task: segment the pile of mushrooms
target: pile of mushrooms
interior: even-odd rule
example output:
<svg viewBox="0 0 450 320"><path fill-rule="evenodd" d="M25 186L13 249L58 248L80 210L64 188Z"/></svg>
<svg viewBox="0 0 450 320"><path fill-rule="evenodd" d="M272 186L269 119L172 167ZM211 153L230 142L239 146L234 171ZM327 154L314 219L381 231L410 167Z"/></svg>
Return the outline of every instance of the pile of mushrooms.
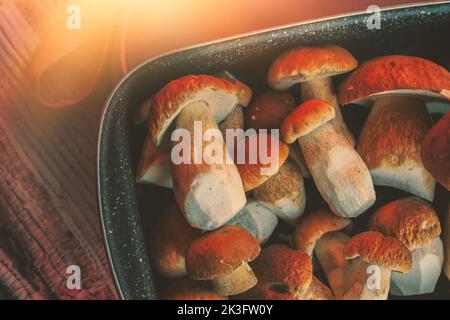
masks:
<svg viewBox="0 0 450 320"><path fill-rule="evenodd" d="M170 283L159 293L162 299L201 299L328 300L361 299L388 299L389 295L400 296L422 295L434 292L438 281L450 281L450 87L450 72L436 63L419 57L392 55L375 58L360 65L348 50L336 45L296 48L281 55L268 68L267 83L270 90L253 95L252 90L226 70L214 75L188 75L170 82L141 104L134 118L136 125L147 124L147 134L136 172L136 182L173 189L173 202L155 218L149 229L149 255L155 271ZM340 109L350 104L366 108L368 115L358 137L347 125ZM227 161L222 163L211 161L213 154L199 156L198 148L219 151ZM178 150L179 132L189 133L188 152ZM333 76L353 72L341 82L336 95ZM255 149L258 155L265 154L270 161L250 160ZM435 201L435 194L444 194L445 209ZM292 89L297 83L300 87L298 95ZM200 161L181 161L188 158ZM258 147L250 151L252 143Z"/></svg>

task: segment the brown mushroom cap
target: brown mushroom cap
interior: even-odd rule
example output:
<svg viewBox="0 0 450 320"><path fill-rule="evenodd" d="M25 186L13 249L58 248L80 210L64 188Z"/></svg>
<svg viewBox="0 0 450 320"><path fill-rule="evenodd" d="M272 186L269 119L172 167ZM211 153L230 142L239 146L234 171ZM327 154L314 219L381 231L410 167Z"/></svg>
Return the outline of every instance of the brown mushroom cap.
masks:
<svg viewBox="0 0 450 320"><path fill-rule="evenodd" d="M236 226L226 226L214 231L206 234L192 242L188 249L186 257L186 264L188 275L191 279L200 280L210 280L219 278L230 274L244 263L255 260L261 250L258 242L246 229Z"/></svg>
<svg viewBox="0 0 450 320"><path fill-rule="evenodd" d="M395 237L401 241L411 250L424 246L430 243L441 234L441 227L439 219L433 207L427 202L417 197L407 197L389 203L377 210L372 216L369 223L369 229L380 232L388 236Z"/></svg>
<svg viewBox="0 0 450 320"><path fill-rule="evenodd" d="M293 236L293 244L297 249L301 250L310 255L312 254L317 241L326 233L341 230L351 224L351 220L350 219L337 216L331 212L328 208L321 208L305 216L296 227Z"/></svg>
<svg viewBox="0 0 450 320"><path fill-rule="evenodd" d="M199 231L191 227L185 220L180 210L175 203L165 209L152 226L150 235L151 239L150 244L150 249L152 261L157 270L163 275L170 278L174 278L181 277L186 275L185 259L186 251L189 245L194 239L200 235Z"/></svg>
<svg viewBox="0 0 450 320"><path fill-rule="evenodd" d="M245 124L246 128L263 129L279 129L284 119L295 107L295 101L292 95L286 92L278 91L268 91L256 97L252 103L245 109Z"/></svg>
<svg viewBox="0 0 450 320"><path fill-rule="evenodd" d="M161 299L166 300L227 300L227 297L221 296L216 293L210 288L209 283L202 281L198 281L187 279L180 279L182 280L177 280L164 289L161 294Z"/></svg>
<svg viewBox="0 0 450 320"><path fill-rule="evenodd" d="M275 60L268 73L267 80L271 87L277 90L284 90L290 88L292 85L303 82L332 76L348 72L356 68L358 64L352 55L344 48L334 45L326 45L319 47L304 47L295 49L287 52Z"/></svg>
<svg viewBox="0 0 450 320"><path fill-rule="evenodd" d="M393 237L386 237L381 233L373 231L367 231L354 236L346 245L344 255L346 259L352 259L358 257L369 263L373 263L381 267L402 273L407 272L411 269L412 263L412 255L408 248L399 240Z"/></svg>
<svg viewBox="0 0 450 320"><path fill-rule="evenodd" d="M247 106L250 100L252 92L250 88L239 81L233 82L207 75L189 75L184 77L171 81L154 96L150 110L148 125L149 125L149 133L153 142L156 146L160 146L163 137L170 125L182 109L193 102L202 101L208 105L211 114L217 123L223 121L236 105Z"/></svg>
<svg viewBox="0 0 450 320"><path fill-rule="evenodd" d="M363 64L346 79L340 86L338 96L340 105L344 105L361 100L371 95L397 90L412 90L411 94L415 93L420 96L426 95L431 97L445 99L450 99L450 73L444 68L428 60L418 57L398 55L390 55L373 59L368 61Z"/></svg>
<svg viewBox="0 0 450 320"><path fill-rule="evenodd" d="M277 291L273 288L278 288L279 292L289 294L297 293L302 294L306 293L312 281L312 261L310 256L299 250L295 250L283 245L276 244L263 249L259 257L252 263L252 267L258 279L258 282L271 286L274 286L271 291Z"/></svg>
<svg viewBox="0 0 450 320"><path fill-rule="evenodd" d="M244 163L238 163L238 156L235 156L237 169L238 169L243 185L245 192L250 191L261 185L278 172L279 168L284 164L289 154L289 147L280 140L278 142L278 150L275 150L272 145L272 136L269 134L255 134L257 135L246 136L244 141L239 141L245 143L245 159ZM270 163L261 163L259 155L261 146L267 146L267 152L262 152L262 154L266 154L269 159L275 161ZM270 170L271 175L263 175L261 169L264 168L270 169L272 166L273 170ZM249 151L254 152L256 163L252 163L252 156ZM276 161L274 152L278 151L278 161ZM238 149L241 145L238 141ZM251 141L256 141L256 145Z"/></svg>
<svg viewBox="0 0 450 320"><path fill-rule="evenodd" d="M423 164L427 170L435 179L449 191L450 191L450 111L446 113L426 135L421 146L421 150L420 154Z"/></svg>
<svg viewBox="0 0 450 320"><path fill-rule="evenodd" d="M281 136L284 141L289 144L293 143L299 138L310 133L325 123L331 120L335 117L335 110L328 102L318 99L313 99L305 102L300 105L285 118L281 127Z"/></svg>

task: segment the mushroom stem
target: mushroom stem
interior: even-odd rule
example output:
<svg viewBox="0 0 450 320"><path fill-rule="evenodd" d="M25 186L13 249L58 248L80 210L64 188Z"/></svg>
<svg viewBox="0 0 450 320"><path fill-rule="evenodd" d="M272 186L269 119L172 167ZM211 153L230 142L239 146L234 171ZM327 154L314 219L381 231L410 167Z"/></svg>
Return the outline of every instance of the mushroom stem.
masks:
<svg viewBox="0 0 450 320"><path fill-rule="evenodd" d="M257 279L249 264L245 262L230 274L226 276L216 279L212 280L212 284L215 292L220 295L226 296L230 296L239 294L248 290L256 285Z"/></svg>
<svg viewBox="0 0 450 320"><path fill-rule="evenodd" d="M345 234L341 232L332 232L324 235L319 239L314 250L320 265L325 274L329 284L335 295L339 299L344 294L345 272L348 269L349 261L345 259L344 254L345 247L350 238Z"/></svg>
<svg viewBox="0 0 450 320"><path fill-rule="evenodd" d="M450 203L449 201L447 212L445 219L444 232L444 252L445 260L443 269L446 276L449 281L450 279Z"/></svg>
<svg viewBox="0 0 450 320"><path fill-rule="evenodd" d="M174 156L185 156L184 152L190 152L190 162L173 163L171 168L173 179L174 193L177 201L187 220L193 227L204 230L213 230L223 225L242 209L246 203L246 199L239 173L233 162L226 161L229 156L225 143L219 129L206 104L202 102L195 102L185 107L179 114L176 120L176 129L186 129L189 133L189 142L190 150L183 149L183 155L174 152L175 144L172 150L172 162L174 162ZM210 129L216 129L217 134L210 140L204 140L204 133ZM195 129L195 122L200 122L202 131L200 137ZM221 158L215 154L220 150L222 154ZM187 145L185 140L182 145ZM212 150L208 154L207 150Z"/></svg>
<svg viewBox="0 0 450 320"><path fill-rule="evenodd" d="M314 131L298 139L306 161L319 191L332 210L335 214L344 217L355 217L362 213L374 203L375 199L375 193L371 177L368 169L364 162L356 151L341 132L329 123L325 123Z"/></svg>
<svg viewBox="0 0 450 320"><path fill-rule="evenodd" d="M335 108L335 118L331 122L348 140L350 144L354 147L356 143L355 139L352 133L348 128L344 121L337 99L331 77L326 77L324 78L316 79L301 83L300 85L301 89L301 96L303 101L314 99L320 99L326 101Z"/></svg>
<svg viewBox="0 0 450 320"><path fill-rule="evenodd" d="M345 292L342 300L387 300L390 287L391 274L391 270L386 268L371 264L358 257L350 262L350 265L346 272L346 277Z"/></svg>
<svg viewBox="0 0 450 320"><path fill-rule="evenodd" d="M431 127L431 119L423 101L410 98L392 96L378 99L374 104L359 138L358 150L370 170L375 185L389 186L406 191L430 201L434 199L435 181L425 168L420 157L420 146L427 132Z"/></svg>
<svg viewBox="0 0 450 320"><path fill-rule="evenodd" d="M281 219L288 224L295 225L297 220L304 212L306 204L306 195L304 183L300 170L293 162L286 161L276 174L260 186L253 190L253 195L255 199L263 203L269 208Z"/></svg>

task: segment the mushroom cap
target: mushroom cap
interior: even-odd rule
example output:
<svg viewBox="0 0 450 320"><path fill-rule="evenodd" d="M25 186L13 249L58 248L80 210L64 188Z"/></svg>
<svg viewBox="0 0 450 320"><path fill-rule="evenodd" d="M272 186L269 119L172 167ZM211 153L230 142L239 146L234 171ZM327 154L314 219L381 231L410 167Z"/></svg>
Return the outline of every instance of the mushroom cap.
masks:
<svg viewBox="0 0 450 320"><path fill-rule="evenodd" d="M206 103L213 117L217 123L223 121L236 105L248 106L252 93L251 89L247 86L239 81L233 82L207 75L188 75L170 82L164 87L154 96L150 110L148 123L150 136L154 144L159 147L168 129L176 117L181 111L185 107L194 102L202 101Z"/></svg>
<svg viewBox="0 0 450 320"><path fill-rule="evenodd" d="M424 246L430 243L441 234L441 227L439 219L433 207L427 202L417 197L407 197L389 203L378 209L372 216L369 223L369 229L383 233L385 235L395 237L405 244L411 250Z"/></svg>
<svg viewBox="0 0 450 320"><path fill-rule="evenodd" d="M252 103L245 109L245 124L246 128L263 129L279 129L284 119L295 107L295 100L293 96L287 92L279 91L268 91L256 97Z"/></svg>
<svg viewBox="0 0 450 320"><path fill-rule="evenodd" d="M186 257L186 266L189 278L197 280L210 280L219 278L230 274L244 263L254 260L258 255L260 251L260 246L258 242L248 231L241 227L235 226L225 226L217 230L206 234L192 242L188 249Z"/></svg>
<svg viewBox="0 0 450 320"><path fill-rule="evenodd" d="M356 68L358 64L354 57L345 49L336 45L325 45L316 47L303 47L291 50L285 53L276 59L271 66L268 73L267 80L269 84L273 89L280 90L284 90L289 88L295 84L316 79L332 76L348 72Z"/></svg>
<svg viewBox="0 0 450 320"><path fill-rule="evenodd" d="M279 291L288 294L305 294L309 288L312 280L312 261L310 256L299 250L294 250L284 245L277 244L264 248L259 257L252 263L252 267L258 279L258 283L279 287Z"/></svg>
<svg viewBox="0 0 450 320"><path fill-rule="evenodd" d="M399 55L390 55L376 58L375 58L364 63L345 80L344 80L339 89L338 95L339 103L343 105L362 100L370 96L374 97L384 94L415 95L419 96L445 100L450 99L450 73L444 68L428 60L418 57Z"/></svg>
<svg viewBox="0 0 450 320"><path fill-rule="evenodd" d="M258 282L254 287L247 291L235 297L238 300L299 300L299 294L296 292L290 292L286 290L286 286L276 283L264 283Z"/></svg>
<svg viewBox="0 0 450 320"><path fill-rule="evenodd" d="M346 245L344 255L346 259L351 259L359 257L368 263L373 263L387 269L399 272L407 272L411 269L412 263L412 257L411 253L405 245L399 240L393 237L386 237L381 233L373 231L367 231L354 236L352 238Z"/></svg>
<svg viewBox="0 0 450 320"><path fill-rule="evenodd" d="M318 99L313 99L305 102L300 105L285 118L281 127L281 136L284 142L290 144L294 142L299 138L310 133L325 123L331 120L335 117L335 108L325 101Z"/></svg>
<svg viewBox="0 0 450 320"><path fill-rule="evenodd" d="M437 122L435 126L430 129L422 142L420 154L423 164L427 170L435 179L449 191L450 191L450 110Z"/></svg>
<svg viewBox="0 0 450 320"><path fill-rule="evenodd" d="M279 168L284 164L289 154L289 147L277 138L269 134L253 134L255 135L245 136L245 138L238 141L238 145L235 152L238 153L234 158L244 187L244 191L250 191L261 185L278 172ZM267 159L271 161L265 164L260 157L260 153L267 155ZM239 158L239 152L244 153L244 146L245 148L245 158L240 164ZM278 139L278 150L275 145L272 144L272 139ZM263 147L267 147L267 152L259 149ZM275 154L278 151L278 160ZM245 142L245 146L241 144Z"/></svg>
<svg viewBox="0 0 450 320"><path fill-rule="evenodd" d="M187 249L190 243L201 234L199 231L191 227L185 220L180 210L176 204L172 204L163 211L151 228L152 232L150 234L151 239L150 244L150 251L153 264L158 271L163 275L170 278L178 278L186 275L185 257Z"/></svg>
<svg viewBox="0 0 450 320"><path fill-rule="evenodd" d="M227 300L227 297L221 296L216 293L210 288L209 283L202 281L198 281L187 279L180 279L182 280L177 280L164 289L161 294L161 298L164 300Z"/></svg>
<svg viewBox="0 0 450 320"><path fill-rule="evenodd" d="M305 216L296 227L293 236L293 245L298 249L303 251L311 256L317 241L325 234L331 232L341 230L350 225L351 224L351 220L347 218L337 216L331 212L328 208L321 208Z"/></svg>

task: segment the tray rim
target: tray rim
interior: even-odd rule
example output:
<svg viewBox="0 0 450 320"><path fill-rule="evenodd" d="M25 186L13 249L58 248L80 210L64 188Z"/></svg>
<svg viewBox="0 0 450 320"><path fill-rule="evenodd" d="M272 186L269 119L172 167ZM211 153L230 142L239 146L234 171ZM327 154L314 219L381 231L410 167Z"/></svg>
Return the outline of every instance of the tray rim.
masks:
<svg viewBox="0 0 450 320"><path fill-rule="evenodd" d="M114 87L107 99L101 113L99 125L99 131L97 136L96 161L97 191L97 198L99 210L99 216L102 235L110 271L113 277L115 286L118 291L119 295L122 300L126 299L123 293L114 265L111 252L105 225L105 218L102 203L102 196L100 170L101 160L100 158L103 142L102 138L107 114L111 105L112 100L117 93L133 74L145 65L152 63L162 58L180 53L187 50L194 49L251 36L262 34L267 32L278 31L285 29L326 21L368 14L367 11L359 10L341 14L312 19L260 29L253 31L200 43L165 52L147 59L135 67L124 76ZM408 4L397 5L384 7L380 7L381 11L391 11L415 8L420 7L427 7L438 6L444 4L450 4L450 0L446 1L429 1L415 2Z"/></svg>

